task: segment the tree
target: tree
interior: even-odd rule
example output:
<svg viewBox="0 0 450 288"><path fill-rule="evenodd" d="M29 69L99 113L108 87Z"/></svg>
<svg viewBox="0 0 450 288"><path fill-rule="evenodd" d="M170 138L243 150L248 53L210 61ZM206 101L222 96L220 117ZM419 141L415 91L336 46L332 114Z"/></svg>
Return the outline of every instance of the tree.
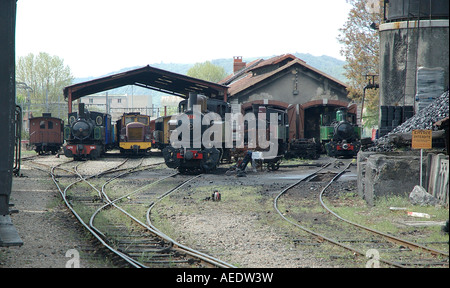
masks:
<svg viewBox="0 0 450 288"><path fill-rule="evenodd" d="M368 80L365 75L378 75L379 71L379 37L378 30L374 28L381 23L382 17L381 5L382 1L376 0L347 0L353 7L350 11L346 22L343 27L338 30L342 33L338 36L338 41L345 46L341 51L341 55L345 56L347 64L344 67L345 71L344 74L349 80L349 97L357 101L361 101L364 87L368 84ZM370 127L378 123L378 119L379 93L378 89L367 89L365 94L363 123L366 127Z"/></svg>
<svg viewBox="0 0 450 288"><path fill-rule="evenodd" d="M31 53L23 57L19 57L16 67L16 83L22 82L32 89L30 96L30 100L32 104L45 104L43 108L38 110L43 111L47 110L47 100L50 107L52 102L53 103L63 100L63 88L71 84L74 79L68 66L64 65L64 60L56 56L52 56L47 53L41 52L36 56ZM27 91L21 89L17 89L18 100L27 98Z"/></svg>
<svg viewBox="0 0 450 288"><path fill-rule="evenodd" d="M197 63L192 67L188 70L187 74L188 76L208 81L216 83L223 79L227 76L224 68L213 64L209 61L207 61L203 63Z"/></svg>

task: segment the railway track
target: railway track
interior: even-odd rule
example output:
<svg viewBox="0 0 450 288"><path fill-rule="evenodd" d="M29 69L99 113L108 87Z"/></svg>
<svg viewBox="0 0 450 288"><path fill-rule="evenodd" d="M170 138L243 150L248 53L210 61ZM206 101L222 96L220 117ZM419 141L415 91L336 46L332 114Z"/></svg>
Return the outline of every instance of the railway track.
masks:
<svg viewBox="0 0 450 288"><path fill-rule="evenodd" d="M143 179L139 173L162 163L144 165L141 160L126 160L104 168L91 176L83 166L92 162L81 162L71 169L65 168L65 163L52 167L51 174L54 182L67 206L83 226L105 247L115 255L116 260L136 268L157 267L233 267L233 266L208 255L181 245L160 231L151 224L150 213L151 207L161 199L179 189L200 175L193 177L187 177L174 173L163 176L153 173L152 179ZM72 178L63 176L68 174L72 175ZM168 191L166 187L172 187Z"/></svg>
<svg viewBox="0 0 450 288"><path fill-rule="evenodd" d="M381 263L389 267L448 267L448 252L438 250L387 234L348 220L340 216L325 204L324 198L326 198L327 192L330 188L349 168L352 163L348 162L343 169L337 169L331 166L334 162L330 162L321 167L300 180L283 189L274 199L274 208L283 219L293 225L310 235L311 239L308 240L302 239L303 242L316 243L327 242L350 251L355 255L359 255L370 259L366 262L366 266L379 267ZM313 221L309 221L301 217L292 218L285 215L280 207L279 203L282 196L287 197L290 192L295 193L294 189L308 189L307 184L317 177L329 178L329 180L322 182L322 187L319 193L315 193L300 203L290 203L290 206L309 204L315 201L315 207L307 207L306 209L316 210L319 204L324 210L316 213L323 214L325 210L328 215L327 220L317 221L318 217L312 217ZM289 209L285 207L285 211Z"/></svg>
<svg viewBox="0 0 450 288"><path fill-rule="evenodd" d="M193 187L191 176L169 174L169 170L156 168L146 160L114 158L103 161L76 162L66 161L53 169L54 178L60 186L60 192L67 206L73 207L76 216L85 227L97 240L101 245L114 253L114 260L123 265L135 267L234 267L207 255L193 251L171 239L152 224L152 212L161 200L175 192L191 191L183 188L186 184ZM346 261L341 266L350 267L361 267L368 264L384 267L448 267L448 253L437 250L415 243L409 244L403 239L397 240L389 234L385 237L376 232L366 231L356 223L344 223L345 218L333 211L333 204L341 204L340 200L333 199L338 187L343 187L342 182L335 184L338 179L342 179L349 166L338 167L334 161L325 165L284 189L275 199L267 197L269 211L272 205L282 217L305 233L290 228L289 234L294 237L294 243L309 249L306 245L319 246L321 251L325 251L332 261L333 265L340 265L338 261ZM48 161L26 161L41 170L49 170L49 163L56 163L49 157ZM216 184L214 177L209 174L195 179ZM90 165L96 162L101 164L93 174ZM294 211L297 206L304 206L302 213ZM303 212L309 209L321 212ZM213 260L217 264L209 264L208 260ZM194 203L203 203L202 198L195 199L200 200ZM221 203L225 210L226 202ZM301 193L301 202L297 196ZM314 216L317 220L309 221ZM182 199L178 196L171 199ZM414 239L420 240L420 235ZM131 217L124 214L129 213Z"/></svg>

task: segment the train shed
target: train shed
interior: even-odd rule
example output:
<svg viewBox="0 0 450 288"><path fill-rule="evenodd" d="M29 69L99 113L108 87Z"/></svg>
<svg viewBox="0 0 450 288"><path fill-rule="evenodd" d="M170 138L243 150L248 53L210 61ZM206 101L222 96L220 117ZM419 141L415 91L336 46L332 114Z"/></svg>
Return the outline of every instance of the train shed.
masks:
<svg viewBox="0 0 450 288"><path fill-rule="evenodd" d="M356 103L352 103L348 96L347 85L339 80L309 65L304 61L291 54L284 54L264 60L260 59L247 63L242 62L242 56L234 57L233 69L234 73L223 80L219 83L229 86L228 98L231 105L243 105L248 102L259 101L270 101L283 102L296 106L296 112L299 116L299 121L292 130L296 129L295 133L298 138L320 138L319 122L321 113L331 113L338 108L347 108L349 114L353 115L355 122L359 122L357 118L358 107Z"/></svg>
<svg viewBox="0 0 450 288"><path fill-rule="evenodd" d="M227 101L228 87L223 85L207 81L172 72L147 65L144 67L84 82L75 84L64 88L64 96L69 104L68 112L72 113L72 102L84 96L128 85L134 85L181 97L182 98L188 98L189 92L194 92L205 95L210 98Z"/></svg>

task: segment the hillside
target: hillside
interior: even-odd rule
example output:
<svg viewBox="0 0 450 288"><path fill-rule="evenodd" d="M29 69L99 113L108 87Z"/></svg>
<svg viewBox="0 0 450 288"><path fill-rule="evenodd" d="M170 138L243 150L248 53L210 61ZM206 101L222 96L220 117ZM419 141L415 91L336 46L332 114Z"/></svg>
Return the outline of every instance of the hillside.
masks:
<svg viewBox="0 0 450 288"><path fill-rule="evenodd" d="M343 77L345 61L340 60L326 55L318 56L314 56L308 53L293 53L293 55L301 59L311 66L343 82L348 82L344 75ZM160 106L160 99L163 93L150 90L134 86L132 90L129 86L119 88L108 91L111 94L124 94L145 95L150 93L153 97L153 102L156 106ZM154 67L185 75L187 72L195 63L189 64L165 63L148 64L153 67ZM233 67L233 58L225 58L223 59L219 59L211 60L211 63L223 67L227 74L231 74ZM136 67L129 67L103 75L102 77L127 71L142 67L141 65ZM270 56L266 56L243 58L243 61L248 62L261 58L266 59L276 56L274 54ZM74 80L74 84L95 79L92 77L87 78L77 78Z"/></svg>

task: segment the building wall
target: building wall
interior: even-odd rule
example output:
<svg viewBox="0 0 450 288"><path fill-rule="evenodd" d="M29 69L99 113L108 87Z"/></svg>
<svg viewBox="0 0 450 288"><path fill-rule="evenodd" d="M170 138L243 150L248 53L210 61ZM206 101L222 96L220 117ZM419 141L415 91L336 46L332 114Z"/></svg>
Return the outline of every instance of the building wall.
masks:
<svg viewBox="0 0 450 288"><path fill-rule="evenodd" d="M140 112L141 114L152 115L152 97L149 95L108 95L109 109L108 113L109 113L114 121L118 119L123 113L132 112ZM106 106L106 94L100 95L91 95L80 98L81 102L86 104L88 108L93 111L99 111L105 113L107 109Z"/></svg>
<svg viewBox="0 0 450 288"><path fill-rule="evenodd" d="M276 100L292 104L304 104L310 101L323 99L336 100L351 102L347 97L347 92L345 88L335 83L326 77L310 71L305 71L299 66L294 66L265 80L260 84L255 85L255 87L247 89L235 95L230 100L232 104L241 104L248 101L268 99L269 100Z"/></svg>

